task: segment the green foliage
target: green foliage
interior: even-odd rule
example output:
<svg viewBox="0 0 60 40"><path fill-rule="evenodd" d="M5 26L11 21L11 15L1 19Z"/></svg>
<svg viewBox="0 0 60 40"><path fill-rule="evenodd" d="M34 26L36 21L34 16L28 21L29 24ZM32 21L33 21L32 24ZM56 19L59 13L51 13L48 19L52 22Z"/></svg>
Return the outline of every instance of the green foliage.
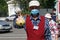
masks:
<svg viewBox="0 0 60 40"><path fill-rule="evenodd" d="M41 6L41 8L54 8L56 2L54 1L56 0L37 0L40 2Z"/></svg>
<svg viewBox="0 0 60 40"><path fill-rule="evenodd" d="M55 0L49 0L47 1L46 2L45 7L48 8L54 8L55 4L55 1L54 3Z"/></svg>
<svg viewBox="0 0 60 40"><path fill-rule="evenodd" d="M55 2L54 1L56 0L37 0L39 1L41 6L39 7L42 8L54 8ZM29 2L32 0L16 0L20 3L21 7L22 9L23 7L23 13L29 13L29 6L28 8Z"/></svg>
<svg viewBox="0 0 60 40"><path fill-rule="evenodd" d="M4 0L0 0L0 17L3 16L7 16L7 7L8 9L6 2Z"/></svg>

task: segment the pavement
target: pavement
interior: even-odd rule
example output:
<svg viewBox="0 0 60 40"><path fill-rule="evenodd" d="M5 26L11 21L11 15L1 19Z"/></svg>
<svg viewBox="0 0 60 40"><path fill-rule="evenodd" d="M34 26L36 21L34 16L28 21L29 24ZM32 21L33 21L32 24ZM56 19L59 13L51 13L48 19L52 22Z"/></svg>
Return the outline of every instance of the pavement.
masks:
<svg viewBox="0 0 60 40"><path fill-rule="evenodd" d="M26 40L26 34L24 29L18 29L12 28L14 29L9 32L4 32L0 33L0 40Z"/></svg>

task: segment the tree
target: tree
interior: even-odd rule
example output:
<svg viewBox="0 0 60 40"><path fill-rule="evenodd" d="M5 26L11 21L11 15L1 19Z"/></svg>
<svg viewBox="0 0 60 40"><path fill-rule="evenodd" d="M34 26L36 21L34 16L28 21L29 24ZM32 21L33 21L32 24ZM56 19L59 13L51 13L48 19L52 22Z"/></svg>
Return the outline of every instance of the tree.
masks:
<svg viewBox="0 0 60 40"><path fill-rule="evenodd" d="M55 4L55 0L47 0L45 6L47 8L54 8Z"/></svg>
<svg viewBox="0 0 60 40"><path fill-rule="evenodd" d="M41 6L41 8L54 8L55 2L55 0L37 0L40 2Z"/></svg>
<svg viewBox="0 0 60 40"><path fill-rule="evenodd" d="M7 16L7 11L8 13L7 9L8 11L7 7L7 3L3 0L0 0L0 16Z"/></svg>

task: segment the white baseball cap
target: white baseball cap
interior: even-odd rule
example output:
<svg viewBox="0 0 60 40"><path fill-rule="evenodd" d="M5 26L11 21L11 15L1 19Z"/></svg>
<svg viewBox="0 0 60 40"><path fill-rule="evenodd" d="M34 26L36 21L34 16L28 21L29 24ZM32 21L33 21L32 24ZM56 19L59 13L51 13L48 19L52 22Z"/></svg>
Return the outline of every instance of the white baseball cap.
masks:
<svg viewBox="0 0 60 40"><path fill-rule="evenodd" d="M40 5L39 1L35 0L33 0L29 2L29 7L34 6L40 6Z"/></svg>
<svg viewBox="0 0 60 40"><path fill-rule="evenodd" d="M46 16L44 17L48 18L52 18L50 13L48 13L44 15Z"/></svg>

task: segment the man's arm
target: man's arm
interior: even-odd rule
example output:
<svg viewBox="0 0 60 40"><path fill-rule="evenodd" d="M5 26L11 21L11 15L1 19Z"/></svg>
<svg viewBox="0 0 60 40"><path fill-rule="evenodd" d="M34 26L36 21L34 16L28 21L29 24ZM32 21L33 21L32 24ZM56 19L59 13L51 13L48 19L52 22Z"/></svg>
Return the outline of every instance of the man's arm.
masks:
<svg viewBox="0 0 60 40"><path fill-rule="evenodd" d="M45 19L45 40L51 40L51 34L50 30L49 23L47 19Z"/></svg>

